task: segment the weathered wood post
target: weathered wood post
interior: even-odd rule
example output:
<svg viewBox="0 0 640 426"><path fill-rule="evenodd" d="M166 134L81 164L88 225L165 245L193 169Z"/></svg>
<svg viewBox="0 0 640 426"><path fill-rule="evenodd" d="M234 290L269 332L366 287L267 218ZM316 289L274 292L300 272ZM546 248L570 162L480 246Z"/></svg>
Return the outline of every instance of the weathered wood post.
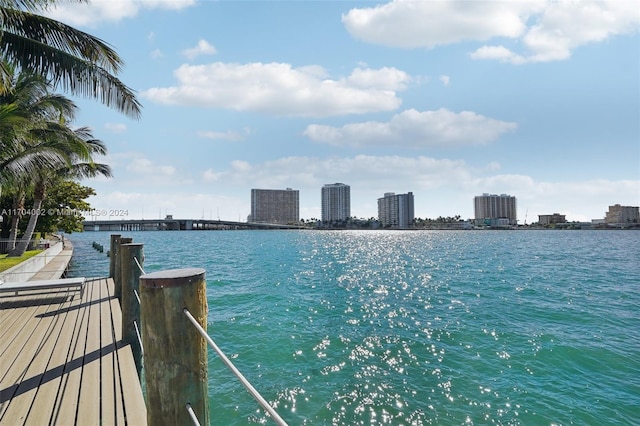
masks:
<svg viewBox="0 0 640 426"><path fill-rule="evenodd" d="M110 239L109 258L110 261L109 266L109 277L116 279L115 278L115 258L114 254L116 250L117 243L121 235L119 234L111 234Z"/></svg>
<svg viewBox="0 0 640 426"><path fill-rule="evenodd" d="M122 285L121 250L121 246L124 244L128 244L133 242L133 239L129 237L120 237L117 241L116 245L115 262L114 290L114 295L122 305Z"/></svg>
<svg viewBox="0 0 640 426"><path fill-rule="evenodd" d="M174 425L193 425L185 404L190 404L201 425L209 425L208 398L208 368L207 343L182 311L186 308L202 327L206 330L207 324L207 305L205 271L199 267L161 271L140 276L141 318L145 365L145 375L147 395L147 419L149 425L169 424Z"/></svg>
<svg viewBox="0 0 640 426"><path fill-rule="evenodd" d="M134 291L140 293L139 288L139 278L142 274L141 268L144 261L143 248L143 244L138 243L120 244L120 263L122 286L122 297L121 301L122 319L122 334L124 343L132 345L131 347L139 378L141 377L142 363L142 349L134 323L136 323L140 331L141 326L140 315L140 304Z"/></svg>

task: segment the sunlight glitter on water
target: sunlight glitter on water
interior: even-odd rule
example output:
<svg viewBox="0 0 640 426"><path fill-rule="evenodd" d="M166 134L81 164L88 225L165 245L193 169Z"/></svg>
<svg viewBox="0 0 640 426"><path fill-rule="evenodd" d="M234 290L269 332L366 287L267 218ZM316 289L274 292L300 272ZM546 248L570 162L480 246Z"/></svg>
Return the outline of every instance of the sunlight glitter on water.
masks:
<svg viewBox="0 0 640 426"><path fill-rule="evenodd" d="M621 424L638 424L640 420L631 407L640 399L640 348L632 342L640 341L639 298L640 240L637 233L545 232L237 232L137 233L134 240L144 242L149 266L158 269L166 258L177 264L183 253L190 253L189 264L207 268L210 333L223 349L234 355L239 368L291 424L534 424L567 423L601 424L615 418ZM268 419L213 355L209 360L212 413L216 424L266 423ZM605 258L597 257L598 252L611 253ZM199 246L198 254L188 250Z"/></svg>

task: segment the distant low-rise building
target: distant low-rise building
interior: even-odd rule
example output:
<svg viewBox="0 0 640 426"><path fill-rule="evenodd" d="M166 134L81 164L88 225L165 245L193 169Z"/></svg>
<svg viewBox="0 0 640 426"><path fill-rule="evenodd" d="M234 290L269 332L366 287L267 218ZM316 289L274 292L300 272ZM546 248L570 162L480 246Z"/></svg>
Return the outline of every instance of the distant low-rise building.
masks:
<svg viewBox="0 0 640 426"><path fill-rule="evenodd" d="M288 188L284 190L272 189L251 189L251 210L250 221L255 222L261 222L279 224L297 224L299 221L299 191Z"/></svg>
<svg viewBox="0 0 640 426"><path fill-rule="evenodd" d="M623 224L640 223L640 207L625 206L621 206L620 204L616 204L608 207L609 209L605 216L604 222L607 224Z"/></svg>
<svg viewBox="0 0 640 426"><path fill-rule="evenodd" d="M566 223L566 216L558 213L555 213L551 215L538 215L539 219L538 221L540 225L547 226L547 225L560 224Z"/></svg>
<svg viewBox="0 0 640 426"><path fill-rule="evenodd" d="M490 226L512 226L517 224L516 197L505 194L500 195L484 193L483 195L474 197L475 224L481 226L485 225Z"/></svg>

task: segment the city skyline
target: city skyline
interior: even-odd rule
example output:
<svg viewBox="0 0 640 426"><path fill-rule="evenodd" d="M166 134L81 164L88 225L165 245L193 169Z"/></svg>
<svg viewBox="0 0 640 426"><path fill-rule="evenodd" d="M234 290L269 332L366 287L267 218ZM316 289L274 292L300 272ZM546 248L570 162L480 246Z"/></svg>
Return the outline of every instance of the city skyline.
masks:
<svg viewBox="0 0 640 426"><path fill-rule="evenodd" d="M300 189L300 218L322 217L317 189L327 182L348 182L351 186L351 216L376 217L376 200L382 193L412 190L417 217L474 216L472 197L484 193L510 193L518 197L518 221L556 212L571 222L603 218L610 204L639 206L640 75L640 19L635 2L473 2L403 2L211 2L184 0L149 2L124 0L67 5L52 11L51 15L99 37L113 46L126 62L120 78L137 92L143 105L142 120L132 121L93 101L80 99L77 126L90 126L95 136L106 143L110 154L100 161L112 165L115 178L84 181L98 193L88 201L98 210L127 210L129 218L165 216L245 219L252 208L246 195L251 188L290 187Z"/></svg>

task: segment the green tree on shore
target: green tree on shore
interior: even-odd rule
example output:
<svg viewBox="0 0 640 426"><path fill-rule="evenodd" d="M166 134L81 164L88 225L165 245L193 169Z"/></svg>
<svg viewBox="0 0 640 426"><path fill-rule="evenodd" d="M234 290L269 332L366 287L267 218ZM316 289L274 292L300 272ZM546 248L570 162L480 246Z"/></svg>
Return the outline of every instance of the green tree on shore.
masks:
<svg viewBox="0 0 640 426"><path fill-rule="evenodd" d="M42 205L42 210L48 213L40 217L36 230L45 233L51 233L59 231L70 233L83 231L83 223L85 218L79 214L91 210L91 205L85 200L89 197L96 194L93 188L82 185L75 181L67 179L62 179L52 184Z"/></svg>
<svg viewBox="0 0 640 426"><path fill-rule="evenodd" d="M108 165L94 162L94 155L106 155L106 147L101 141L94 139L89 129L83 128L72 130L67 127L68 132L61 132L56 136L60 138L60 150L66 150L65 154L69 160L68 164L58 168L41 169L33 177L33 204L26 229L18 244L9 252L8 257L15 257L22 256L26 250L33 235L39 218L43 202L46 196L47 190L51 182L68 179L77 179L101 175L111 177L111 171Z"/></svg>
<svg viewBox="0 0 640 426"><path fill-rule="evenodd" d="M16 200L22 203L26 194L33 194L33 205L26 231L19 243L9 252L9 256L20 256L26 249L35 229L42 203L46 195L47 186L56 180L89 177L100 175L111 176L110 166L94 162L94 156L106 154L106 146L100 141L95 139L89 129L84 127L73 130L70 126L77 110L75 103L63 96L50 93L48 82L43 76L24 71L19 73L15 70L0 97L0 106L10 111L13 119L2 125L4 130L0 135L0 162L9 165L0 171L0 182L8 182ZM37 154L46 153L47 162L34 164L30 162L28 167L14 167L13 173L9 173L12 164L23 165L24 152L32 152L39 158ZM20 216L13 217L11 235L15 236Z"/></svg>

